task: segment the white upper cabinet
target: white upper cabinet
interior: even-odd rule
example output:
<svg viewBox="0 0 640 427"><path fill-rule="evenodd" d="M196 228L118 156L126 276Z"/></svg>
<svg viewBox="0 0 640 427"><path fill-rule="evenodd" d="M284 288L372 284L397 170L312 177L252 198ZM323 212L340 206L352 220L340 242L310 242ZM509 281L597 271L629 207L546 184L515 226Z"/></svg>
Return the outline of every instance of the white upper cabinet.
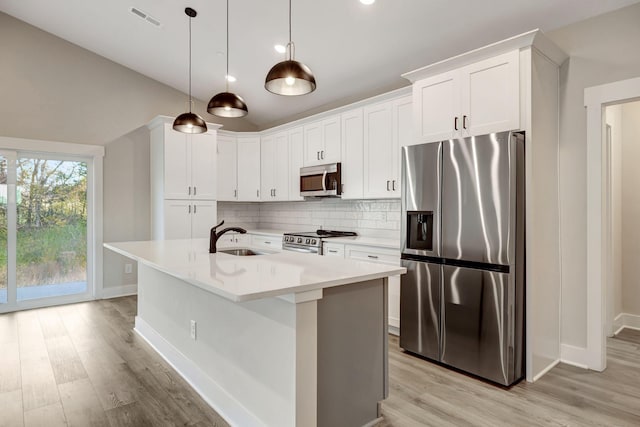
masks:
<svg viewBox="0 0 640 427"><path fill-rule="evenodd" d="M392 107L390 102L364 107L364 198L386 198L391 196L395 178L393 160L395 156L396 147L392 138Z"/></svg>
<svg viewBox="0 0 640 427"><path fill-rule="evenodd" d="M191 174L192 195L194 199L203 200L216 200L217 188L217 159L216 134L204 133L206 134L199 134L187 135L190 140Z"/></svg>
<svg viewBox="0 0 640 427"><path fill-rule="evenodd" d="M289 155L289 200L294 201L304 200L304 197L300 196L300 168L303 167L304 160L303 139L303 127L296 127L288 131Z"/></svg>
<svg viewBox="0 0 640 427"><path fill-rule="evenodd" d="M289 149L288 134L287 131L269 135L266 135L261 138L261 201L277 201L288 200L289 194Z"/></svg>
<svg viewBox="0 0 640 427"><path fill-rule="evenodd" d="M217 177L218 189L218 201L237 201L237 151L236 138L225 135L218 135L217 141L218 157Z"/></svg>
<svg viewBox="0 0 640 427"><path fill-rule="evenodd" d="M237 201L260 201L260 181L261 177L260 170L261 165L260 140L260 136L237 136L237 180L238 184L237 195Z"/></svg>
<svg viewBox="0 0 640 427"><path fill-rule="evenodd" d="M153 189L158 197L165 199L188 199L215 200L217 191L217 157L216 136L217 132L214 128L206 133L197 135L183 134L173 130L170 122L164 117L153 120L149 125L151 132L152 179Z"/></svg>
<svg viewBox="0 0 640 427"><path fill-rule="evenodd" d="M341 114L342 146L342 177L342 199L362 199L364 186L363 179L364 174L363 167L363 159L364 141L363 132L364 128L363 123L363 108L357 109Z"/></svg>
<svg viewBox="0 0 640 427"><path fill-rule="evenodd" d="M340 162L341 152L340 116L335 116L304 125L303 129L304 147L304 166L308 166Z"/></svg>
<svg viewBox="0 0 640 427"><path fill-rule="evenodd" d="M369 106L364 107L364 152L363 164L364 176L363 181L364 185L363 198L400 198L401 189L400 146L410 145L413 137L412 124L412 96L407 96L401 98Z"/></svg>
<svg viewBox="0 0 640 427"><path fill-rule="evenodd" d="M520 129L519 62L519 52L516 50L447 72L416 81L413 86L415 136L414 143L429 142L453 138L478 135L507 130Z"/></svg>

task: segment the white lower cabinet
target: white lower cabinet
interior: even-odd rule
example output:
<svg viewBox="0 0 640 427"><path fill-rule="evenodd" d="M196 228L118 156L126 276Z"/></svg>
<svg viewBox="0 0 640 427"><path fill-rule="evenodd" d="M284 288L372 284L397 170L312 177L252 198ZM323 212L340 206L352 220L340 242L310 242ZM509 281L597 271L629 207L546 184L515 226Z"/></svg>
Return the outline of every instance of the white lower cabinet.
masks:
<svg viewBox="0 0 640 427"><path fill-rule="evenodd" d="M210 228L217 224L217 206L215 201L173 200L164 200L164 210L163 235L154 235L153 239L174 239L205 238L209 236Z"/></svg>
<svg viewBox="0 0 640 427"><path fill-rule="evenodd" d="M245 247L250 246L251 242L251 236L248 234L243 234L235 232L229 232L224 234L218 239L217 244L217 248L226 248Z"/></svg>
<svg viewBox="0 0 640 427"><path fill-rule="evenodd" d="M323 242L323 256L334 256L342 258L393 265L400 265L400 252L396 250L371 246L354 245L337 243ZM400 275L389 277L388 288L388 314L389 332L398 336L400 325Z"/></svg>
<svg viewBox="0 0 640 427"><path fill-rule="evenodd" d="M282 251L282 235L277 236L253 235L251 237L251 247L259 248L276 251Z"/></svg>

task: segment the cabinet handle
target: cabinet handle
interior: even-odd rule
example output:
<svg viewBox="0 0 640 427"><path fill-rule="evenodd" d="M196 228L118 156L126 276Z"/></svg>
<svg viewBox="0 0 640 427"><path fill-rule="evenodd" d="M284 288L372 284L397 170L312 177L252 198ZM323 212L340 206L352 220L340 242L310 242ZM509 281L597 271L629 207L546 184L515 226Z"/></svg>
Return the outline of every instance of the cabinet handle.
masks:
<svg viewBox="0 0 640 427"><path fill-rule="evenodd" d="M273 196L276 197L276 189L273 189Z"/></svg>
<svg viewBox="0 0 640 427"><path fill-rule="evenodd" d="M320 160L320 153L318 150L317 155L317 160Z"/></svg>
<svg viewBox="0 0 640 427"><path fill-rule="evenodd" d="M191 186L189 186L188 189L188 195L191 195Z"/></svg>
<svg viewBox="0 0 640 427"><path fill-rule="evenodd" d="M390 182L388 179L386 182L386 190L389 191L390 191Z"/></svg>
<svg viewBox="0 0 640 427"><path fill-rule="evenodd" d="M195 196L197 192L197 188L195 185L193 188L193 195Z"/></svg>
<svg viewBox="0 0 640 427"><path fill-rule="evenodd" d="M458 118L457 115L454 119L454 130L456 130L457 132L458 128Z"/></svg>
<svg viewBox="0 0 640 427"><path fill-rule="evenodd" d="M272 245L271 244L271 242L269 241L265 241L264 244Z"/></svg>
<svg viewBox="0 0 640 427"><path fill-rule="evenodd" d="M328 252L331 253L337 253L338 251L337 250L333 250L329 249Z"/></svg>
<svg viewBox="0 0 640 427"><path fill-rule="evenodd" d="M188 213L191 214L191 205L189 205L188 208Z"/></svg>
<svg viewBox="0 0 640 427"><path fill-rule="evenodd" d="M467 129L467 116L465 115L463 115L463 128L466 129Z"/></svg>
<svg viewBox="0 0 640 427"><path fill-rule="evenodd" d="M232 197L237 198L237 189L234 189L234 196Z"/></svg>
<svg viewBox="0 0 640 427"><path fill-rule="evenodd" d="M395 191L396 191L396 180L393 180L392 183L392 190Z"/></svg>
<svg viewBox="0 0 640 427"><path fill-rule="evenodd" d="M197 212L197 205L193 205L193 211L195 215Z"/></svg>
<svg viewBox="0 0 640 427"><path fill-rule="evenodd" d="M257 196L258 198L259 196L259 188L256 192Z"/></svg>
<svg viewBox="0 0 640 427"><path fill-rule="evenodd" d="M321 154L321 159L324 159L324 152L322 149Z"/></svg>
<svg viewBox="0 0 640 427"><path fill-rule="evenodd" d="M372 255L367 255L368 258L374 259L378 259L378 256Z"/></svg>

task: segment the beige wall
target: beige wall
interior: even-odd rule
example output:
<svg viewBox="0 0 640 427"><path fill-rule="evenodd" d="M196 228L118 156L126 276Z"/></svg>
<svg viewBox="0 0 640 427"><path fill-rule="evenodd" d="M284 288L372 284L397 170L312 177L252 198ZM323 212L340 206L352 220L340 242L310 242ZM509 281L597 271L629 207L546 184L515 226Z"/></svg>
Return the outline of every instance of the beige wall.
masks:
<svg viewBox="0 0 640 427"><path fill-rule="evenodd" d="M586 346L587 303L586 294L586 115L584 107L584 88L640 76L640 56L637 51L640 38L640 3L632 6L562 28L547 34L572 58L563 65L561 72L561 88L560 175L561 197L562 277L562 343L582 347Z"/></svg>
<svg viewBox="0 0 640 427"><path fill-rule="evenodd" d="M104 58L0 12L0 135L17 137L103 145L145 124L156 115L178 116L187 106L187 95ZM198 100L196 110L208 121L223 124L226 130L256 130L255 126L243 119L226 120L209 115L204 109L204 103Z"/></svg>
<svg viewBox="0 0 640 427"><path fill-rule="evenodd" d="M622 164L621 229L621 256L622 272L621 301L620 312L635 315L640 315L640 173L640 101L622 105Z"/></svg>

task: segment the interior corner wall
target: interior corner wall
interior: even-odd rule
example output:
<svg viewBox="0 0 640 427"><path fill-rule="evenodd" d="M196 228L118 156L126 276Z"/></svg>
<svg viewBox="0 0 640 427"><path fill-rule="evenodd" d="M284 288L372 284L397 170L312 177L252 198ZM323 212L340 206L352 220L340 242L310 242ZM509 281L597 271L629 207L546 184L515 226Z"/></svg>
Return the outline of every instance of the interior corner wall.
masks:
<svg viewBox="0 0 640 427"><path fill-rule="evenodd" d="M640 221L640 192L637 187L640 182L640 170L638 166L640 159L640 101L621 105L622 113L622 206L621 212L622 228L621 250L622 264L622 281L620 301L622 313L633 316L640 316Z"/></svg>
<svg viewBox="0 0 640 427"><path fill-rule="evenodd" d="M548 33L549 37L571 57L561 68L560 120L560 175L562 254L562 298L561 339L563 344L584 348L587 344L587 232L587 197L586 152L587 128L584 95L585 88L640 76L640 57L637 53L637 43L640 38L640 3L558 29Z"/></svg>
<svg viewBox="0 0 640 427"><path fill-rule="evenodd" d="M0 56L2 63L0 67L0 135L5 136L88 144L103 145L145 124L157 115L175 116L183 112L188 95L53 35L0 12ZM222 119L208 115L204 102L196 101L195 110L208 121L222 124L226 130L251 131L256 130L256 126L244 119Z"/></svg>
<svg viewBox="0 0 640 427"><path fill-rule="evenodd" d="M150 145L149 130L145 125L105 146L103 193L103 237L105 242L145 240L150 240ZM104 250L103 289L125 287L137 284L137 264L130 259L108 250ZM124 267L126 263L132 264L133 270L131 274L125 273Z"/></svg>
<svg viewBox="0 0 640 427"><path fill-rule="evenodd" d="M611 127L611 145L610 150L611 174L611 209L612 255L611 259L612 277L606 292L608 300L606 306L607 336L612 336L615 332L614 320L622 313L622 198L622 125L622 105L614 105L606 108L606 123Z"/></svg>

